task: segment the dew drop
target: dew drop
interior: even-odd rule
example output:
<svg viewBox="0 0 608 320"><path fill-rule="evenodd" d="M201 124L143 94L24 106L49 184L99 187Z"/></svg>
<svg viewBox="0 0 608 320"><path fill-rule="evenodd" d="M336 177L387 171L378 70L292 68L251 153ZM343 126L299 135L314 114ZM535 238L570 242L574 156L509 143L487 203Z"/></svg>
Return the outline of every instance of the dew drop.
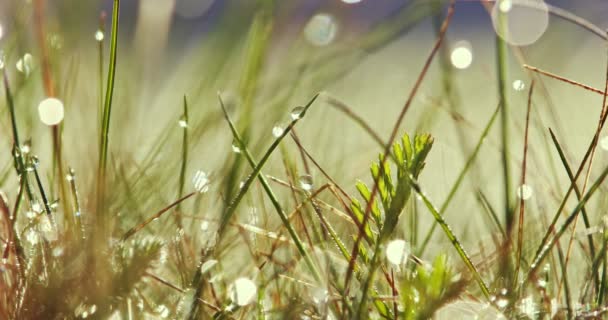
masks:
<svg viewBox="0 0 608 320"><path fill-rule="evenodd" d="M55 257L59 257L63 255L64 253L64 248L59 246L54 248L53 247L52 255Z"/></svg>
<svg viewBox="0 0 608 320"><path fill-rule="evenodd" d="M454 47L451 53L450 58L453 66L458 69L467 69L472 63L473 59L473 55L470 43L466 41L459 41Z"/></svg>
<svg viewBox="0 0 608 320"><path fill-rule="evenodd" d="M308 191L312 190L313 186L313 178L312 176L308 174L304 174L299 177L300 186L306 191Z"/></svg>
<svg viewBox="0 0 608 320"><path fill-rule="evenodd" d="M304 31L306 39L314 46L324 46L328 45L335 39L337 32L337 25L333 16L324 13L320 13L312 17L305 27Z"/></svg>
<svg viewBox="0 0 608 320"><path fill-rule="evenodd" d="M103 31L101 30L97 30L95 33L95 40L99 42L102 42L104 40L105 36Z"/></svg>
<svg viewBox="0 0 608 320"><path fill-rule="evenodd" d="M0 25L0 39L2 39L4 35L4 29L2 25Z"/></svg>
<svg viewBox="0 0 608 320"><path fill-rule="evenodd" d="M39 237L36 231L29 229L26 233L25 237L28 242L33 245L38 243Z"/></svg>
<svg viewBox="0 0 608 320"><path fill-rule="evenodd" d="M292 120L296 120L301 118L305 109L304 107L300 106L298 106L293 109L290 114Z"/></svg>
<svg viewBox="0 0 608 320"><path fill-rule="evenodd" d="M31 140L28 140L24 142L20 149L23 154L28 154L31 150Z"/></svg>
<svg viewBox="0 0 608 320"><path fill-rule="evenodd" d="M386 248L386 254L387 258L392 264L396 265L400 265L406 262L411 250L409 243L404 240L399 239L389 242Z"/></svg>
<svg viewBox="0 0 608 320"><path fill-rule="evenodd" d="M531 198L533 194L533 190L532 187L526 184L524 184L517 188L517 195L520 199L525 200L527 200Z"/></svg>
<svg viewBox="0 0 608 320"><path fill-rule="evenodd" d="M192 181L194 186L194 188L197 192L202 193L206 193L209 189L210 181L208 176L204 171L198 170L195 174Z"/></svg>
<svg viewBox="0 0 608 320"><path fill-rule="evenodd" d="M238 141L234 140L232 143L231 147L233 152L239 154L241 153L241 149L239 145Z"/></svg>
<svg viewBox="0 0 608 320"><path fill-rule="evenodd" d="M341 1L347 4L353 4L361 2L363 0L343 0Z"/></svg>
<svg viewBox="0 0 608 320"><path fill-rule="evenodd" d="M67 181L71 181L75 180L75 170L72 168L70 168L68 172L68 174L66 174L66 179Z"/></svg>
<svg viewBox="0 0 608 320"><path fill-rule="evenodd" d="M235 280L233 284L232 293L231 297L234 302L239 306L243 306L247 305L253 301L256 295L257 291L257 287L255 283L251 280L247 278L242 277Z"/></svg>
<svg viewBox="0 0 608 320"><path fill-rule="evenodd" d="M525 85L524 81L517 79L519 80L515 80L512 85L514 90L519 91L523 91L525 89Z"/></svg>
<svg viewBox="0 0 608 320"><path fill-rule="evenodd" d="M200 226L201 231L208 231L210 225L208 221L203 221Z"/></svg>
<svg viewBox="0 0 608 320"><path fill-rule="evenodd" d="M508 304L509 303L508 299L498 299L496 302L496 306L500 308L505 308Z"/></svg>
<svg viewBox="0 0 608 320"><path fill-rule="evenodd" d="M546 3L542 0L503 0L497 2L492 11L492 22L495 30L498 35L507 42L513 45L522 46L533 44L542 36L548 27L549 17L549 11Z"/></svg>
<svg viewBox="0 0 608 320"><path fill-rule="evenodd" d="M212 259L204 262L201 266L201 274L203 274L203 275L210 271L218 262L217 260Z"/></svg>
<svg viewBox="0 0 608 320"><path fill-rule="evenodd" d="M31 207L32 209L35 213L40 213L42 212L42 208L41 204L37 201L36 200L34 203L33 202Z"/></svg>
<svg viewBox="0 0 608 320"><path fill-rule="evenodd" d="M169 316L170 312L170 311L166 306L161 304L162 305L158 305L155 309L155 312L162 318L166 318Z"/></svg>
<svg viewBox="0 0 608 320"><path fill-rule="evenodd" d="M277 125L278 126L274 126L272 130L272 133L274 137L278 138L283 134L284 130L282 127Z"/></svg>
<svg viewBox="0 0 608 320"><path fill-rule="evenodd" d="M29 53L25 53L24 56L17 61L16 66L17 70L27 76L29 75L33 68L33 56Z"/></svg>
<svg viewBox="0 0 608 320"><path fill-rule="evenodd" d="M3 70L5 66L5 57L3 51L0 51L0 70Z"/></svg>
<svg viewBox="0 0 608 320"><path fill-rule="evenodd" d="M188 128L188 124L187 120L183 117L178 121L179 126L182 128Z"/></svg>
<svg viewBox="0 0 608 320"><path fill-rule="evenodd" d="M63 121L64 117L64 107L63 103L59 100L55 98L46 98L40 102L38 108L40 120L45 124L49 126L57 125Z"/></svg>
<svg viewBox="0 0 608 320"><path fill-rule="evenodd" d="M513 4L511 0L503 0L501 1L499 0L499 10L504 13L505 13L509 12L512 8Z"/></svg>

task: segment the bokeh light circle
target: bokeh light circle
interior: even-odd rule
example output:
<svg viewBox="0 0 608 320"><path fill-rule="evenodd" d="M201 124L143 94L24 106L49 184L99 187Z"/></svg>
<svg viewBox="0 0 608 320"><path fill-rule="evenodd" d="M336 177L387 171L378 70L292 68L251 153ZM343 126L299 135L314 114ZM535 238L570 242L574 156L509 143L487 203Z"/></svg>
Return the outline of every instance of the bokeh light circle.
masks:
<svg viewBox="0 0 608 320"><path fill-rule="evenodd" d="M542 0L500 0L495 3L492 12L492 20L493 26L497 34L503 39L510 44L520 46L530 45L538 41L548 28L549 18L549 11L546 3Z"/></svg>

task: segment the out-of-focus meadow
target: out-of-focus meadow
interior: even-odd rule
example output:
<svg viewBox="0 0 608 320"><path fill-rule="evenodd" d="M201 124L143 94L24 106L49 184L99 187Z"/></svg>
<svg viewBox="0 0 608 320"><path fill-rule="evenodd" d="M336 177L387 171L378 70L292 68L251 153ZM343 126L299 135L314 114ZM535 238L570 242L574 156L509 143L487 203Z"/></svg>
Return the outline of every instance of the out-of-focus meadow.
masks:
<svg viewBox="0 0 608 320"><path fill-rule="evenodd" d="M605 217L608 137L604 139L602 109L606 84L608 5L602 1L503 0L499 1L389 0L259 0L21 1L0 2L0 63L4 76L0 114L0 250L0 319L116 318L239 319L384 319L465 318L476 315L481 319L601 317L607 309Z"/></svg>

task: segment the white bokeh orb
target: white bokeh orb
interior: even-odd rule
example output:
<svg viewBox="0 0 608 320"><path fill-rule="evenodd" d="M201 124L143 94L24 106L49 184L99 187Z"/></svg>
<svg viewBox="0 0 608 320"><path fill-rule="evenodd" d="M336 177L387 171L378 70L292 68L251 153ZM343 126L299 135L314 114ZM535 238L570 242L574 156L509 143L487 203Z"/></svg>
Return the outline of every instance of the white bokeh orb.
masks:
<svg viewBox="0 0 608 320"><path fill-rule="evenodd" d="M549 18L549 10L547 4L542 0L501 0L496 2L491 15L494 28L497 34L504 40L510 44L518 46L530 45L538 41L548 28Z"/></svg>
<svg viewBox="0 0 608 320"><path fill-rule="evenodd" d="M450 56L450 59L453 66L458 69L466 69L472 65L473 59L473 53L471 47L469 43L465 41L461 41L454 46Z"/></svg>
<svg viewBox="0 0 608 320"><path fill-rule="evenodd" d="M64 117L64 107L63 103L59 99L53 98L46 98L39 103L38 110L40 119L45 125L52 126L57 125L63 121Z"/></svg>

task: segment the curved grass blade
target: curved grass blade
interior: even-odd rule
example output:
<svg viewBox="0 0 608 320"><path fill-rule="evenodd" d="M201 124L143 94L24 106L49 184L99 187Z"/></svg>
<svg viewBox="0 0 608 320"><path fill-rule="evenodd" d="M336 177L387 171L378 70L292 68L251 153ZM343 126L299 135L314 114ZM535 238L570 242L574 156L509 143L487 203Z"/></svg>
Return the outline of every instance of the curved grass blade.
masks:
<svg viewBox="0 0 608 320"><path fill-rule="evenodd" d="M489 289L483 280L479 272L462 246L460 242L449 226L445 221L440 213L433 205L428 198L422 191L420 185L412 178L410 181L411 186L420 197L437 222L441 227L465 264L469 269L473 275L485 297L489 299L490 295Z"/></svg>
<svg viewBox="0 0 608 320"><path fill-rule="evenodd" d="M554 230L555 222L559 216L559 212L544 236L532 262L530 266L530 269L526 278L529 279L533 276L545 257L548 253L574 220L578 214L589 200L594 193L598 190L600 186L608 175L608 167L603 171L598 179L594 183L572 211L562 226L555 234L549 242L549 238Z"/></svg>
<svg viewBox="0 0 608 320"><path fill-rule="evenodd" d="M499 113L500 107L497 107L484 129L473 151L467 160L464 167L460 172L456 180L452 186L446 199L441 206L439 210L440 214L444 214L463 181L468 171L475 161L479 152ZM437 221L435 221L425 236L417 255L422 255L424 252L437 226Z"/></svg>

